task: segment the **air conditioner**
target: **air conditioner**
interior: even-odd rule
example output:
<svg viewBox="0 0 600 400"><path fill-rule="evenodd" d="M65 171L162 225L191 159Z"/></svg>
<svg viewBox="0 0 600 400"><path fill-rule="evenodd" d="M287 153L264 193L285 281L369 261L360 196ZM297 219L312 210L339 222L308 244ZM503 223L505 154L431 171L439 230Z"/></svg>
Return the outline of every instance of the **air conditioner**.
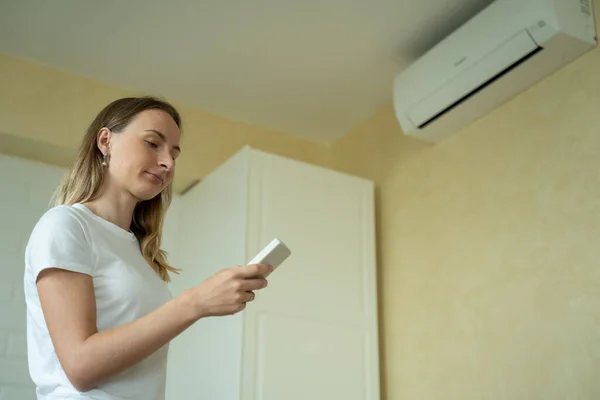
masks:
<svg viewBox="0 0 600 400"><path fill-rule="evenodd" d="M436 142L448 137L596 46L596 36L592 0L497 0L430 50L395 78L393 95L396 117L404 133L427 141Z"/></svg>

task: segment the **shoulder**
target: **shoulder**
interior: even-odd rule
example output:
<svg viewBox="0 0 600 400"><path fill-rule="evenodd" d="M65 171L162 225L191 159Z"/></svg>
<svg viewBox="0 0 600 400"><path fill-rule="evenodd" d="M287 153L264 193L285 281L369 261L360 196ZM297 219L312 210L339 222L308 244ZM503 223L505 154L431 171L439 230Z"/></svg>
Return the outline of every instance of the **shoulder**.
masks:
<svg viewBox="0 0 600 400"><path fill-rule="evenodd" d="M40 242L44 242L51 241L57 243L64 244L64 242L77 242L82 245L89 243L89 234L84 214L74 206L66 205L60 205L49 209L39 218L32 231L29 240L28 247L32 245L40 245Z"/></svg>
<svg viewBox="0 0 600 400"><path fill-rule="evenodd" d="M63 231L72 231L84 233L84 229L85 221L81 211L74 206L66 205L60 205L49 209L40 218L34 228L34 233L42 231L52 231L56 233Z"/></svg>
<svg viewBox="0 0 600 400"><path fill-rule="evenodd" d="M71 221L81 220L83 215L81 211L77 207L77 205L59 205L53 207L49 209L44 213L40 219L40 221L46 219L54 220L58 220L66 222Z"/></svg>
<svg viewBox="0 0 600 400"><path fill-rule="evenodd" d="M94 264L94 247L90 238L84 217L79 209L73 206L65 205L60 205L47 210L39 219L32 231L25 250L26 267L33 272L34 276L42 270L49 267L59 268L82 272L90 272Z"/></svg>

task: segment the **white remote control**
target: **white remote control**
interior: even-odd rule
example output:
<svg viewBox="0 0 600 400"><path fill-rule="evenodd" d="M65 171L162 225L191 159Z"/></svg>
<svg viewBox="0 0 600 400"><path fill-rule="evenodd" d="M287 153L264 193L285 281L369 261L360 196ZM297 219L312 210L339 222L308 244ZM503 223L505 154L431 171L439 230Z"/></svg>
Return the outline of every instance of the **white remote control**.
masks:
<svg viewBox="0 0 600 400"><path fill-rule="evenodd" d="M282 241L277 238L275 238L256 255L248 264L267 264L271 265L275 269L292 254L289 249ZM266 274L263 278L265 278L270 274Z"/></svg>

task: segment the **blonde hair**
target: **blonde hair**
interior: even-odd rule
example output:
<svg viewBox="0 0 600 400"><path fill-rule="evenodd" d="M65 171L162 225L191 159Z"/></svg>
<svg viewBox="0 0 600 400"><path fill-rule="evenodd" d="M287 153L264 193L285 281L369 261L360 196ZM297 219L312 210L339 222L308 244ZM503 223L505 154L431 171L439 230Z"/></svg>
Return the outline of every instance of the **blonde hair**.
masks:
<svg viewBox="0 0 600 400"><path fill-rule="evenodd" d="M121 132L138 113L145 110L154 109L161 110L169 114L181 130L181 119L179 114L173 106L166 102L153 97L146 96L122 98L114 101L101 110L88 128L78 150L75 161L68 171L54 196L54 205L69 205L86 202L94 199L98 196L104 177L103 155L97 145L97 136L100 130L105 127L114 132ZM170 282L169 272L177 274L179 270L168 264L165 251L160 249L162 237L162 230L165 213L171 202L172 194L172 184L169 184L161 193L152 199L140 202L136 205L130 229L136 235L143 256L165 282Z"/></svg>

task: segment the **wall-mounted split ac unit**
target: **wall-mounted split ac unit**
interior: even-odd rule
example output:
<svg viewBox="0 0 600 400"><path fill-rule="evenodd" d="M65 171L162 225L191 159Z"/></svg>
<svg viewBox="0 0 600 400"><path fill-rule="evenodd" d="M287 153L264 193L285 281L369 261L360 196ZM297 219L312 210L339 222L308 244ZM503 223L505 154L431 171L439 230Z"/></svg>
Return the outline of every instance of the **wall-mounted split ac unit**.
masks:
<svg viewBox="0 0 600 400"><path fill-rule="evenodd" d="M451 135L595 47L597 43L592 0L497 0L437 45L395 78L393 95L396 116L405 134L429 141L437 142Z"/></svg>

